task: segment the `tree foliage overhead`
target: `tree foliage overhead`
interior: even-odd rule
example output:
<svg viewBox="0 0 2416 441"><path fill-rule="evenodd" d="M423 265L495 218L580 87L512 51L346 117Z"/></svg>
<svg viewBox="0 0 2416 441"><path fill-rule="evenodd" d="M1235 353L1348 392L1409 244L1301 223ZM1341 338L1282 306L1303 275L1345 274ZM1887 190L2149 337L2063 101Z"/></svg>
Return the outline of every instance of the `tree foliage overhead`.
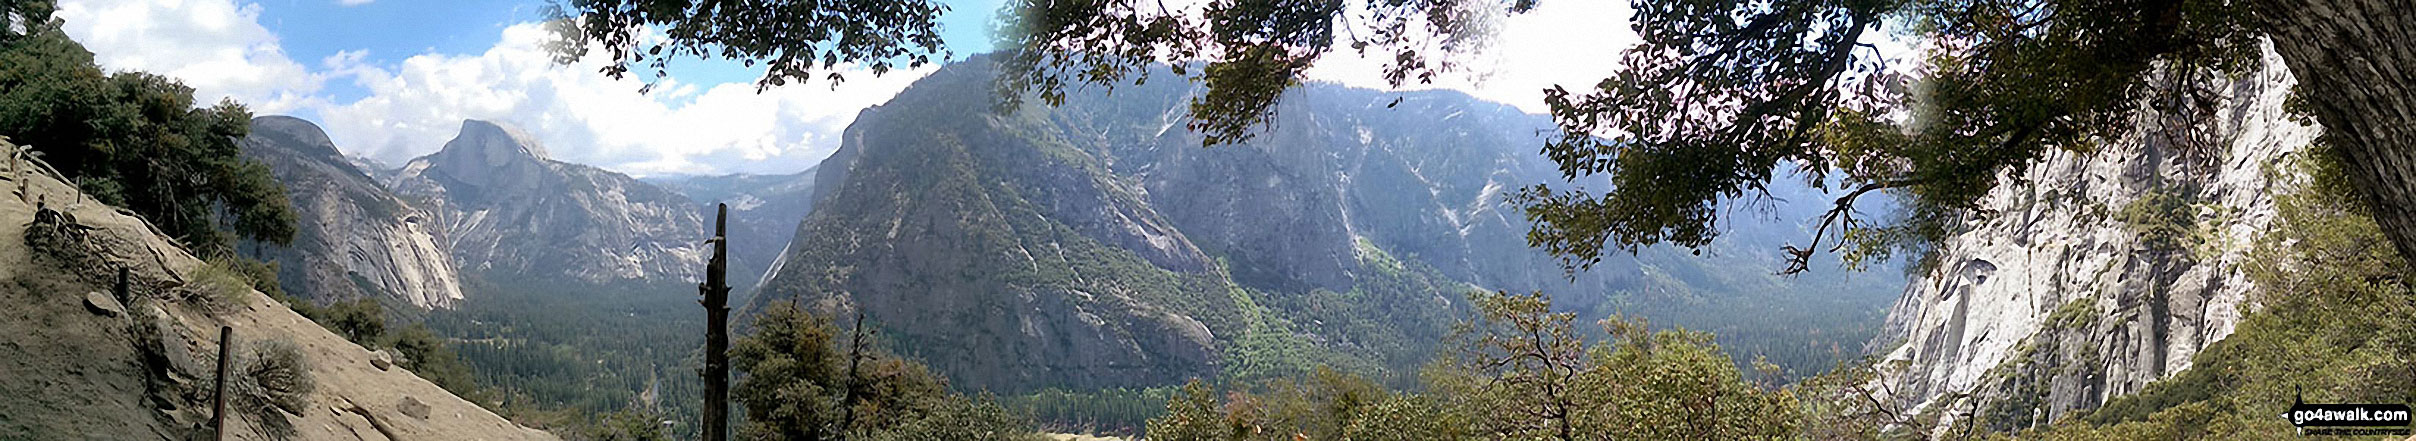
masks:
<svg viewBox="0 0 2416 441"><path fill-rule="evenodd" d="M103 203L130 208L199 253L230 253L235 240L219 228L230 228L235 236L266 242L289 243L295 233L295 218L283 189L264 165L239 158L237 140L248 132L250 112L230 99L208 107L196 107L192 89L166 77L142 72L105 73L93 62L93 54L63 33L47 1L13 1L0 4L10 25L0 38L0 133L18 145L29 145L45 161Z"/></svg>
<svg viewBox="0 0 2416 441"><path fill-rule="evenodd" d="M1532 244L1563 256L1573 269L1599 262L1604 252L1666 243L1699 248L1719 236L1724 209L1760 195L1779 170L1795 168L1815 185L1836 185L1840 193L1808 245L1789 248L1787 273L1801 272L1823 244L1859 263L1924 250L1975 213L1974 201L2006 176L2051 151L2091 152L2145 124L2159 140L2204 145L2217 100L2213 85L2257 67L2259 41L2269 41L2318 97L2317 121L2346 135L2327 138L2351 158L2360 190L2388 212L2376 217L2403 251L2416 250L2416 208L2416 189L2405 172L2416 164L2401 117L2416 111L2416 101L2390 97L2415 87L2403 72L2406 38L2416 22L2382 1L2332 0L2312 3L2246 0L1632 0L1628 23L1642 42L1621 52L1619 72L1589 87L1546 89L1546 102L1563 135L1542 148L1571 182L1608 174L1611 189L1530 186L1514 198L1528 207ZM1194 102L1191 127L1207 132L1209 143L1239 141L1316 56L1265 56L1269 47L1300 55L1342 47L1325 24L1349 30L1348 48L1397 50L1386 76L1395 83L1450 67L1427 62L1478 45L1491 22L1463 11L1528 12L1533 2L1456 0L1339 5L1340 1L1226 0L1211 3L1199 21L1118 2L1026 2L1018 44L1005 45L1028 71L1003 83L1007 92L1035 91L1044 98L1068 83L1107 85L1132 77L1133 65L1206 59L1210 70L1185 76L1208 87ZM1875 190L1909 197L1909 207L1878 221L1857 218L1854 201ZM1876 44L1891 34L1921 43L1917 61L1891 60ZM1101 33L1099 23L1145 23L1144 32ZM1249 29L1245 39L1226 38L1226 29Z"/></svg>
<svg viewBox="0 0 2416 441"><path fill-rule="evenodd" d="M1837 193L1837 208L1823 215L1809 244L1789 247L1787 274L1804 270L1810 255L1826 247L1858 262L1916 253L1975 214L1973 200L1997 185L1996 179L2051 151L2090 152L2150 121L2154 136L2204 144L2195 132L2213 117L2214 83L2257 67L2259 42L2271 39L2293 71L2324 97L2313 111L2323 125L2355 131L2332 139L2354 160L2362 191L2384 207L2416 205L2416 195L2399 164L2416 164L2388 121L2416 103L2332 78L2369 77L2385 91L2409 88L2383 60L2338 56L2324 44L2353 45L2396 58L2400 36L2416 23L2367 0L2329 0L2304 7L2258 0L1633 0L1627 23L1642 41L1616 54L1569 53L1573 57L1619 57L1621 70L1596 84L1546 89L1546 102L1563 135L1542 148L1572 182L1607 174L1610 189L1532 186L1513 197L1528 207L1532 244L1563 256L1573 269L1599 262L1603 253L1665 243L1699 248L1719 236L1725 209L1757 196L1787 169ZM1383 77L1398 87L1460 69L1457 55L1484 50L1504 15L1532 11L1534 0L1217 0L1189 10L1141 0L1018 0L1003 7L995 30L1009 70L996 79L1004 109L1028 97L1060 103L1067 88L1147 82L1149 64L1170 64L1175 76L1207 86L1190 101L1190 126L1210 145L1245 141L1270 118L1280 98L1325 54L1346 50L1386 60ZM767 12L778 6L666 3L670 6L581 3L582 23L609 47L636 47L635 24L706 26L668 39L675 48L730 41L729 32L760 27L713 23L738 11ZM1880 220L1858 215L1855 201L1878 190L1906 196L1912 203ZM2377 216L2403 251L2416 246L2416 210ZM930 23L911 20L866 20L866 35L923 35ZM847 1L797 16L922 12L920 4L860 11ZM1877 49L1890 36L1919 42L1920 54L1894 54ZM823 47L823 39L759 41L789 51ZM724 55L753 60L780 52L725 51ZM836 62L852 56L902 54L895 51L842 51ZM775 69L766 78L796 78L800 72ZM623 60L655 55L623 50Z"/></svg>
<svg viewBox="0 0 2416 441"><path fill-rule="evenodd" d="M1063 101L1065 88L1087 85L1110 86L1127 81L1146 82L1148 65L1163 63L1175 67L1174 75L1207 85L1206 91L1190 100L1188 128L1203 133L1206 146L1250 140L1254 128L1272 119L1276 103L1323 55L1341 48L1386 59L1382 74L1392 86L1430 83L1438 74L1463 68L1449 54L1479 50L1487 44L1502 11L1525 12L1535 7L1535 0L1515 0L1505 3L1471 0L1347 2L1343 0L1222 0L1207 3L1197 14L1167 8L1163 2L1144 0L1016 0L1002 7L996 45L1004 51L1009 72L998 77L998 96L1010 109L1028 94L1054 105ZM1206 60L1201 66L1191 66L1192 60Z"/></svg>
<svg viewBox="0 0 2416 441"><path fill-rule="evenodd" d="M1942 234L2004 172L2054 149L2084 151L2126 133L2143 100L2186 114L2211 105L2209 95L2191 88L2253 66L2256 34L2248 31L2245 6L2226 2L2140 1L1637 1L1629 22L1642 41L1619 54L1622 69L1590 88L1546 90L1546 102L1563 135L1542 149L1571 181L1609 174L1609 191L1536 185L1517 195L1534 225L1529 241L1582 267L1598 262L1606 249L1626 251L1664 242L1700 248L1718 236L1723 204L1766 193L1763 187L1786 168L1799 169L1816 186L1840 185L1843 194L1810 245L1791 249L1790 272L1801 271L1823 237L1842 237L1855 257L1878 257ZM1008 46L1026 73L1003 81L1007 93L1031 90L1046 99L1070 82L1111 86L1147 63L1206 57L1206 72L1190 75L1209 89L1194 100L1191 125L1217 143L1246 139L1253 125L1265 121L1275 99L1325 50L1337 48L1333 24L1352 30L1350 49L1383 48L1396 52L1386 77L1397 85L1413 77L1423 81L1451 66L1428 62L1476 46L1489 31L1486 11L1516 13L1531 10L1532 2L1373 2L1346 8L1338 1L1231 0L1212 3L1199 22L1120 4L1023 3L1019 44ZM1865 193L1899 190L1918 202L1892 222L1868 223L1854 217L1853 202ZM1931 43L1917 65L1892 60L1875 45L1890 30ZM1101 21L1140 31L1101 36Z"/></svg>
<svg viewBox="0 0 2416 441"><path fill-rule="evenodd" d="M562 0L551 5L549 28L557 38L548 46L558 62L566 64L580 60L592 49L601 48L612 60L600 70L613 78L622 78L636 65L653 72L653 78L663 77L671 59L678 57L724 58L764 64L767 70L758 83L759 89L812 79L818 74L835 83L844 79L837 69L845 65L861 65L879 76L902 63L912 69L946 56L935 23L947 7L931 0L744 1L644 0Z"/></svg>
<svg viewBox="0 0 2416 441"><path fill-rule="evenodd" d="M1765 8L1754 2L1722 2L1706 7L1681 2L1640 2L1634 24L1643 42L1625 52L1620 73L1583 94L1556 87L1545 94L1564 136L1544 148L1569 178L1608 173L1613 190L1601 195L1534 187L1520 194L1535 225L1530 241L1582 264L1597 261L1606 243L1627 251L1664 241L1697 248L1717 236L1721 203L1757 194L1778 168L1797 167L1818 186L1825 177L1842 175L1844 193L1808 247L1793 248L1789 272L1799 271L1823 238L1833 231L1857 251L1848 257L1887 256L1891 248L1935 238L1995 184L1999 172L2018 168L2054 149L2085 152L2128 132L2140 102L2169 90L2169 112L2193 112L2212 105L2211 97L2192 89L2209 85L2216 74L2235 74L2253 67L2256 40L2240 25L2240 7L2217 2L1893 1L1787 2ZM1870 41L1887 25L1930 43L1915 71L1899 75ZM1853 201L1878 189L1900 191L1917 201L1898 223L1866 224L1854 218ZM2167 85L2149 81L2159 72L2174 77Z"/></svg>

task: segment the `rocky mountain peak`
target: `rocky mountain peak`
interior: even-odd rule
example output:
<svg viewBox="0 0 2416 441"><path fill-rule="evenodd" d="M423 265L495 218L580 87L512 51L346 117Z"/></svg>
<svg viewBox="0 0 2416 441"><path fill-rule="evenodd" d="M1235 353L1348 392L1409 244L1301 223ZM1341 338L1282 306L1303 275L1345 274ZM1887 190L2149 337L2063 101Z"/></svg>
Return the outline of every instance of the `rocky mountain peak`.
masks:
<svg viewBox="0 0 2416 441"><path fill-rule="evenodd" d="M402 175L423 176L437 180L452 197L482 200L490 196L532 190L541 184L539 177L552 174L552 163L541 144L524 132L506 125L480 120L465 120L458 134L437 152L411 161L398 173ZM415 193L425 189L398 188L403 193Z"/></svg>
<svg viewBox="0 0 2416 441"><path fill-rule="evenodd" d="M290 116L280 115L270 115L254 118L251 126L254 134L265 136L273 136L285 138L287 144L298 151L342 157L342 155L322 128L306 120Z"/></svg>
<svg viewBox="0 0 2416 441"><path fill-rule="evenodd" d="M448 236L444 247L466 272L498 272L508 277L561 277L596 283L680 276L702 266L703 223L688 198L610 170L550 160L541 144L523 132L506 125L480 120L465 120L459 134L438 152L412 160L390 179L394 192L422 201Z"/></svg>
<svg viewBox="0 0 2416 441"><path fill-rule="evenodd" d="M316 124L290 116L265 116L254 119L251 134L240 142L244 157L266 164L282 184L296 212L299 233L293 243L272 251L268 258L279 263L278 276L286 290L302 297L327 301L360 298L389 298L425 308L445 308L464 298L453 264L438 245L444 232L413 220L426 214L394 195L339 151Z"/></svg>
<svg viewBox="0 0 2416 441"><path fill-rule="evenodd" d="M484 120L466 119L462 124L456 138L445 146L439 155L454 152L488 159L492 164L496 161L517 159L550 160L550 155L534 137L516 127Z"/></svg>

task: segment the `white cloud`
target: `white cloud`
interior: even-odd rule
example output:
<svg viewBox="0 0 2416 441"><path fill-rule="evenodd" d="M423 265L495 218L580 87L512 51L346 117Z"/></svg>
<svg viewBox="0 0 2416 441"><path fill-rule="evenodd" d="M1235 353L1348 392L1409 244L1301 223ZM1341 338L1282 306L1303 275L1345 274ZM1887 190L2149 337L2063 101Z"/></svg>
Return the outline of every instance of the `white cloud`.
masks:
<svg viewBox="0 0 2416 441"><path fill-rule="evenodd" d="M357 6L371 3L375 0L337 0L337 4L344 6Z"/></svg>
<svg viewBox="0 0 2416 441"><path fill-rule="evenodd" d="M392 70L361 65L359 55L340 54L325 61L328 70L350 77L369 94L361 100L317 109L333 139L353 152L396 163L435 151L455 134L462 119L488 119L518 126L546 143L559 160L596 165L632 174L748 172L792 172L810 166L838 147L837 136L862 108L883 102L931 69L895 72L877 78L866 72L853 72L835 89L823 82L787 86L756 93L752 83L734 83L703 86L666 80L653 95L639 94L636 80L613 80L596 72L596 61L564 66L554 65L540 43L548 37L540 26L529 22L504 29L501 42L484 53L473 55L423 54L406 59Z"/></svg>
<svg viewBox="0 0 2416 441"><path fill-rule="evenodd" d="M1529 113L1546 113L1542 90L1559 84L1577 93L1616 73L1621 52L1640 41L1626 22L1632 13L1624 1L1544 1L1533 11L1504 17L1498 38L1490 48L1463 61L1470 71L1441 74L1432 85L1405 84L1403 89L1458 89L1482 99L1509 104ZM1377 54L1372 46L1368 57L1362 57L1346 48L1328 54L1307 74L1312 80L1327 81L1358 87L1388 89L1381 69L1390 58L1390 54Z"/></svg>
<svg viewBox="0 0 2416 441"><path fill-rule="evenodd" d="M360 50L334 54L309 67L288 58L274 34L258 24L259 6L231 0L69 0L60 5L71 35L90 48L105 67L166 73L195 87L205 103L227 95L249 104L257 114L298 113L315 117L347 152L396 163L435 151L453 136L464 118L490 119L518 126L542 140L557 159L638 174L674 173L791 172L812 165L837 147L837 137L861 109L884 101L931 70L894 72L881 78L855 71L835 91L826 81L776 88L757 94L752 83L694 84L668 79L651 95L637 94L638 83L604 78L592 62L557 67L540 46L545 31L533 23L506 27L497 45L478 54L422 54L391 64L377 63ZM1557 83L1579 89L1613 73L1618 53L1636 40L1623 21L1629 14L1623 2L1545 1L1537 11L1508 17L1494 49L1468 61L1482 71L1443 75L1436 84L1411 88L1449 88L1542 113L1541 90ZM1369 59L1342 50L1323 59L1310 78L1381 89L1381 58ZM328 80L351 81L367 93L352 102L333 102L320 91ZM364 0L337 0L345 4L368 3Z"/></svg>
<svg viewBox="0 0 2416 441"><path fill-rule="evenodd" d="M107 70L140 70L174 77L196 89L196 102L206 105L228 96L249 105L256 114L288 112L310 103L324 79L287 57L274 34L258 24L258 5L240 5L228 0L73 0L60 3L57 16L65 21L65 32L95 54L96 61Z"/></svg>
<svg viewBox="0 0 2416 441"><path fill-rule="evenodd" d="M668 79L651 95L639 94L635 81L614 81L596 72L596 63L555 66L539 44L546 35L535 23L506 27L497 45L480 54L414 56L394 65L377 65L362 51L339 52L310 67L293 60L280 48L278 37L259 24L259 5L227 0L69 0L59 6L69 34L96 54L96 60L107 69L148 71L174 77L197 89L197 100L206 105L226 96L248 104L255 114L313 114L346 152L396 163L437 150L454 135L464 118L488 119L519 126L539 138L559 160L589 164L633 174L676 173L792 172L812 165L837 147L837 136L861 109L884 101L931 70L901 71L876 78L868 72L847 72L848 81L835 89L820 81L756 92L750 83L699 85ZM349 103L334 103L321 92L326 80L352 81L368 93ZM338 0L347 6L370 2L366 0Z"/></svg>

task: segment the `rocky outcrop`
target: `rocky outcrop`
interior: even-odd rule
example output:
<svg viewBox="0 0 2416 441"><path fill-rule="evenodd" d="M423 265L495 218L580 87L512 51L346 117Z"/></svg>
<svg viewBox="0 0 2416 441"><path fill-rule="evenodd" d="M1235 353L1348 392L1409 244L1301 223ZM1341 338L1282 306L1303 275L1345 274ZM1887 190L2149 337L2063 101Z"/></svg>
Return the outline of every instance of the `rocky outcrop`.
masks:
<svg viewBox="0 0 2416 441"><path fill-rule="evenodd" d="M2194 131L2173 131L2165 120L2144 121L2134 134L2093 153L2053 152L2018 175L2000 177L2001 184L1980 202L1991 212L1939 245L1936 267L1917 276L1894 307L1874 348L1899 369L1881 380L1900 403L1937 411L1947 422L1977 414L1992 428L2015 428L2057 419L2128 393L2190 366L2191 356L2231 333L2246 306L2241 303L2253 286L2240 270L2250 245L2274 219L2275 163L2307 147L2319 130L2288 117L2282 106L2293 80L2270 55L2264 69L2223 88L2223 104Z"/></svg>
<svg viewBox="0 0 2416 441"><path fill-rule="evenodd" d="M0 439L205 439L210 413L212 359L220 348L219 327L231 327L238 342L288 342L301 353L314 384L304 406L285 416L295 431L293 439L316 440L553 440L553 435L519 426L402 369L380 370L365 362L370 353L258 292L237 285L213 302L182 294L201 288L203 262L128 211L91 202L72 185L54 178L28 175L30 197L37 200L86 202L51 206L84 227L75 242L31 241L41 235L22 221L0 222L0 303L11 305L0 313L0 371L8 375L0 390ZM130 274L125 314L99 315L86 312L87 297L71 293L113 291L118 267ZM36 205L0 197L0 219L34 219ZM239 418L230 421L229 440L271 439Z"/></svg>
<svg viewBox="0 0 2416 441"><path fill-rule="evenodd" d="M424 308L450 308L464 298L454 262L442 246L446 234L439 225L429 223L435 217L391 193L341 154L322 129L308 121L286 116L265 116L253 119L251 133L239 143L244 157L267 164L286 189L297 217L297 237L291 245L272 248L266 257L279 265L278 278L285 290L302 298L325 302L361 298L387 299Z"/></svg>
<svg viewBox="0 0 2416 441"><path fill-rule="evenodd" d="M489 121L465 120L460 133L440 151L411 161L396 172L392 189L426 208L446 232L444 248L464 270L507 278L569 280L595 284L632 280L684 280L704 266L705 227L692 201L677 194L615 172L549 159L543 147L525 134Z"/></svg>

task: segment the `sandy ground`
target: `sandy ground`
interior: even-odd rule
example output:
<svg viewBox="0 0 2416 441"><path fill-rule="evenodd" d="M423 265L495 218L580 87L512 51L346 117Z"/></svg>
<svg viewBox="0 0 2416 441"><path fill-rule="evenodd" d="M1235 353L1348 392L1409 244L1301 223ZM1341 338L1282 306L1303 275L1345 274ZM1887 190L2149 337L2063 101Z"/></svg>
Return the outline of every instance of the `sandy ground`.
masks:
<svg viewBox="0 0 2416 441"><path fill-rule="evenodd" d="M0 302L14 306L0 309L0 350L0 392L0 439L172 439L195 414L207 416L206 403L155 402L148 398L140 354L134 347L132 314L106 316L86 311L83 293L110 289L90 275L125 266L141 279L182 281L201 263L136 217L83 197L74 187L49 177L29 174L27 197L72 214L82 224L94 227L90 240L103 250L105 264L84 273L30 256L23 232L36 210L33 203L20 202L14 178L0 183ZM170 343L196 355L216 352L219 326L233 326L238 340L281 339L295 343L309 358L318 385L308 409L292 418L302 440L553 440L553 435L514 424L400 368L381 370L369 365L370 352L327 331L258 292L246 291L245 305L215 316L176 302L135 301L127 310L160 305L177 329ZM424 419L401 411L407 401L426 405ZM236 428L237 439L260 439L248 428Z"/></svg>

